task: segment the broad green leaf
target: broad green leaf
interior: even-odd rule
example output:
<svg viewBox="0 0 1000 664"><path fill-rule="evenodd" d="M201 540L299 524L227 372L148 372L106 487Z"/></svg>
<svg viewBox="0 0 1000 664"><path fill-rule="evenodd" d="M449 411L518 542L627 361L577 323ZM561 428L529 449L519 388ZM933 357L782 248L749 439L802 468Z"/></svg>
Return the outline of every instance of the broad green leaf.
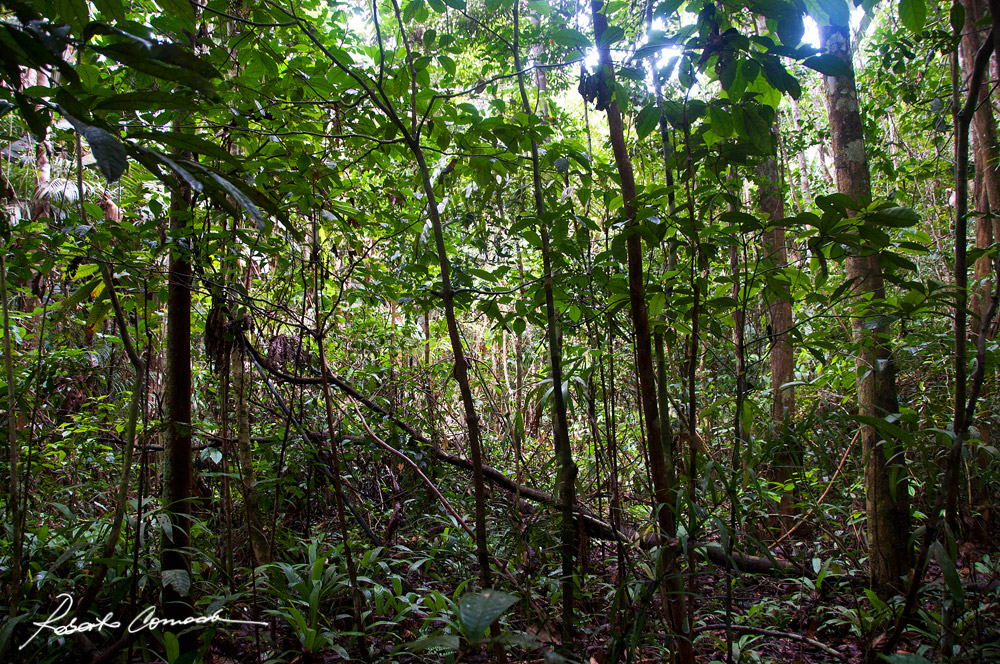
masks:
<svg viewBox="0 0 1000 664"><path fill-rule="evenodd" d="M180 655L180 646L178 638L173 632L165 631L163 634L163 639L167 660L169 662L175 662Z"/></svg>
<svg viewBox="0 0 1000 664"><path fill-rule="evenodd" d="M935 541L931 546L931 552L939 565L952 598L957 604L961 605L964 601L965 593L954 561L943 546L939 541Z"/></svg>
<svg viewBox="0 0 1000 664"><path fill-rule="evenodd" d="M546 0L527 0L528 6L531 10L542 16L546 16L550 15L552 11L551 8Z"/></svg>
<svg viewBox="0 0 1000 664"><path fill-rule="evenodd" d="M722 138L728 138L733 134L734 128L732 117L726 110L715 106L709 106L709 115L712 131Z"/></svg>
<svg viewBox="0 0 1000 664"><path fill-rule="evenodd" d="M79 266L73 275L73 279L81 279L96 274L99 268L98 264L88 264Z"/></svg>
<svg viewBox="0 0 1000 664"><path fill-rule="evenodd" d="M649 34L649 40L636 50L633 58L638 60L657 53L665 47L676 44L676 40L672 37L657 31Z"/></svg>
<svg viewBox="0 0 1000 664"><path fill-rule="evenodd" d="M865 214L866 220L871 221L886 226L894 228L903 228L912 226L919 222L921 216L912 209L898 206L884 208Z"/></svg>
<svg viewBox="0 0 1000 664"><path fill-rule="evenodd" d="M103 110L130 111L172 109L190 109L194 103L192 97L174 92L151 90L144 90L137 92L130 92L111 96L97 103L95 108Z"/></svg>
<svg viewBox="0 0 1000 664"><path fill-rule="evenodd" d="M101 282L101 277L95 277L84 284L69 297L63 300L61 307L64 313L91 297L94 291ZM83 267L92 268L96 271L97 265L85 266Z"/></svg>
<svg viewBox="0 0 1000 664"><path fill-rule="evenodd" d="M213 181L239 204L242 209L254 219L257 229L262 233L270 233L270 224L253 201L233 183L228 179L213 171L206 169L203 171L211 180L202 178L202 182L207 185L212 186Z"/></svg>
<svg viewBox="0 0 1000 664"><path fill-rule="evenodd" d="M778 20L777 29L778 35L785 46L794 47L798 46L801 42L804 32L804 25L802 15L793 10L785 12Z"/></svg>
<svg viewBox="0 0 1000 664"><path fill-rule="evenodd" d="M193 27L195 23L196 17L193 5L190 0L157 0L157 2L168 15L176 17L183 21L188 27Z"/></svg>
<svg viewBox="0 0 1000 664"><path fill-rule="evenodd" d="M443 0L447 5L455 9L460 10L464 10L466 7L466 0Z"/></svg>
<svg viewBox="0 0 1000 664"><path fill-rule="evenodd" d="M201 182L194 177L190 172L165 155L157 151L140 146L131 146L131 155L138 161L161 180L165 177L159 169L159 165L165 166L173 171L188 186L196 193L201 193L203 189Z"/></svg>
<svg viewBox="0 0 1000 664"><path fill-rule="evenodd" d="M661 18L666 18L672 16L683 3L684 0L665 0L657 5L654 11L654 16Z"/></svg>
<svg viewBox="0 0 1000 664"><path fill-rule="evenodd" d="M27 619L32 615L28 613L22 613L7 621L6 623L0 631L0 651L5 651L10 644L10 640L13 633L18 624Z"/></svg>
<svg viewBox="0 0 1000 664"><path fill-rule="evenodd" d="M161 582L163 588L173 587L179 595L183 597L188 595L190 589L191 581L189 573L183 569L170 569L162 571Z"/></svg>
<svg viewBox="0 0 1000 664"><path fill-rule="evenodd" d="M126 14L121 0L95 0L94 3L102 15L112 18L116 21L123 22L126 20Z"/></svg>
<svg viewBox="0 0 1000 664"><path fill-rule="evenodd" d="M647 136L658 126L660 115L659 109L654 101L642 109L639 114L636 121L636 129L638 137L641 140Z"/></svg>
<svg viewBox="0 0 1000 664"><path fill-rule="evenodd" d="M446 72L452 76L455 76L457 68L455 61L447 55L439 54L437 58L439 62Z"/></svg>
<svg viewBox="0 0 1000 664"><path fill-rule="evenodd" d="M505 611L519 601L518 597L504 592L492 590L485 590L478 593L466 593L459 601L459 619L465 635L469 641L474 643L480 641L494 621L498 619Z"/></svg>
<svg viewBox="0 0 1000 664"><path fill-rule="evenodd" d="M593 46L594 42L577 30L568 28L561 28L553 31L552 39L559 45L581 49L586 49Z"/></svg>
<svg viewBox="0 0 1000 664"><path fill-rule="evenodd" d="M914 441L914 436L897 425L890 422L883 418L870 416L858 415L853 415L851 418L863 424L873 426L884 438L908 445L911 445ZM877 323L874 327L880 327L884 325L885 321L881 319L874 319L870 322Z"/></svg>
<svg viewBox="0 0 1000 664"><path fill-rule="evenodd" d="M850 12L848 4L845 0L804 0L804 4L806 9L806 13L810 16L820 25L826 25L845 26L849 25L850 19Z"/></svg>
<svg viewBox="0 0 1000 664"><path fill-rule="evenodd" d="M602 33L599 46L604 47L613 45L625 37L625 30L618 26L610 26Z"/></svg>
<svg viewBox="0 0 1000 664"><path fill-rule="evenodd" d="M961 3L956 1L952 5L949 15L949 22L955 34L959 34L964 30L965 16L965 11L964 7Z"/></svg>
<svg viewBox="0 0 1000 664"><path fill-rule="evenodd" d="M810 57L803 61L804 65L828 76L842 76L851 74L851 68L849 64L839 57L835 55L827 53Z"/></svg>
<svg viewBox="0 0 1000 664"><path fill-rule="evenodd" d="M899 5L899 17L904 26L914 33L919 35L923 30L926 19L926 14L927 10L925 0L900 0Z"/></svg>
<svg viewBox="0 0 1000 664"><path fill-rule="evenodd" d="M123 174L127 166L127 153L123 144L106 130L86 124L63 111L63 115L68 119L78 133L86 139L93 155L102 174L109 183L117 181Z"/></svg>
<svg viewBox="0 0 1000 664"><path fill-rule="evenodd" d="M26 123L33 137L40 140L47 134L48 127L51 122L51 112L36 109L35 103L18 92L14 92L15 103L19 111L21 117Z"/></svg>
<svg viewBox="0 0 1000 664"><path fill-rule="evenodd" d="M88 340L92 338L98 327L104 320L111 307L111 303L107 293L102 293L95 302L91 310L85 325L85 336Z"/></svg>
<svg viewBox="0 0 1000 664"><path fill-rule="evenodd" d="M238 159L221 147L212 142L197 136L180 132L150 132L141 131L129 133L129 138L148 138L177 149L222 160L234 166L240 166Z"/></svg>

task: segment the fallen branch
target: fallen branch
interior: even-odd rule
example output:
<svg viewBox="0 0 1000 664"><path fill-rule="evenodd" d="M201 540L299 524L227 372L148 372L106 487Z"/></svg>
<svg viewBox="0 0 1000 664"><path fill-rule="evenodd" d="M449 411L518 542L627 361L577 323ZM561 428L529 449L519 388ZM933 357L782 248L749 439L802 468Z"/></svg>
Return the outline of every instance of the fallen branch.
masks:
<svg viewBox="0 0 1000 664"><path fill-rule="evenodd" d="M802 576L804 572L788 562L772 557L759 557L735 553L730 559L721 545L703 542L688 542L689 550L714 564L747 573ZM587 507L578 502L573 507L574 515L580 520L589 536L606 541L618 541L645 549L663 545L678 546L679 540L665 538L655 533L639 533L630 529L617 530ZM362 395L346 381L327 371L326 378L328 382L368 408L396 424L414 440L430 446L433 458L471 473L472 463L464 458L443 451L405 422L378 404ZM482 468L484 477L490 484L507 492L546 506L559 507L560 503L555 496L535 488L519 484L499 470L484 464ZM324 378L293 376L274 368L243 336L242 342L259 367L283 382L301 385L321 385ZM306 432L302 430L303 435L312 441L330 438L331 432ZM343 436L353 440L354 436Z"/></svg>
<svg viewBox="0 0 1000 664"><path fill-rule="evenodd" d="M700 626L693 629L694 633L709 631L720 631L729 629L736 633L749 634L755 634L798 641L822 650L826 653L843 661L851 661L849 656L815 639L795 633L743 625L727 625L719 623Z"/></svg>

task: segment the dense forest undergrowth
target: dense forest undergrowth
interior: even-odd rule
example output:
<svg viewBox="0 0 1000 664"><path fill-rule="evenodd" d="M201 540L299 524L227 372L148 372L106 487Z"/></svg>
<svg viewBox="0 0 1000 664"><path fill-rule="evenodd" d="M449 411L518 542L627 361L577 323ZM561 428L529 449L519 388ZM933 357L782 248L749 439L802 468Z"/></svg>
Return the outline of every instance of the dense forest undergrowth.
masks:
<svg viewBox="0 0 1000 664"><path fill-rule="evenodd" d="M754 0L742 6L699 0L357 0L40 0L3 3L0 24L0 276L3 330L0 573L0 661L23 662L811 662L1000 662L1000 396L997 392L1000 206L999 98L1000 4L994 1Z"/></svg>

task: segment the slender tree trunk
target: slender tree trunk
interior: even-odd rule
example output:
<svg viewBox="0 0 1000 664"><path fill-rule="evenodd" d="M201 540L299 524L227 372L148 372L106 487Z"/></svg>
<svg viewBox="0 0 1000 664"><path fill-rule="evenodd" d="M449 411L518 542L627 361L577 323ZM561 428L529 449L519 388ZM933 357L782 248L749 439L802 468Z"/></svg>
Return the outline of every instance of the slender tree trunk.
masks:
<svg viewBox="0 0 1000 664"><path fill-rule="evenodd" d="M163 532L161 556L161 571L163 578L163 610L166 618L180 620L191 617L193 603L190 598L190 563L186 549L190 543L192 483L191 402L191 298L192 275L189 240L191 208L191 192L186 184L179 181L176 190L171 194L170 213L171 244L168 277L166 366L165 373L166 434L163 485L163 509L169 520L169 528Z"/></svg>
<svg viewBox="0 0 1000 664"><path fill-rule="evenodd" d="M237 348L231 358L232 376L232 385L236 400L237 450L240 468L241 490L247 522L247 528L255 567L270 562L270 550L264 530L255 483L255 473L251 440L249 403L248 396L250 386L245 369L245 358L242 350Z"/></svg>
<svg viewBox="0 0 1000 664"><path fill-rule="evenodd" d="M869 541L870 585L880 597L886 598L901 589L900 577L912 566L912 551L909 545L910 523L909 494L904 452L898 441L884 441L875 426L862 425L862 437L867 499L867 529ZM858 404L860 415L880 418L898 412L894 357L887 341L888 329L877 321L879 304L886 296L877 253L862 247L861 251L847 258L847 276L857 297L852 322L855 340L860 350L857 361ZM871 184L850 49L849 27L845 25L827 25L820 28L821 46L847 63L851 73L844 76L825 76L825 88L832 138L838 191L856 199L859 205L866 205L872 198Z"/></svg>
<svg viewBox="0 0 1000 664"><path fill-rule="evenodd" d="M776 279L777 287L769 305L769 331L772 398L772 418L774 437L780 441L773 475L774 481L786 484L801 467L801 448L788 434L795 409L794 387L781 388L794 379L794 350L789 340L789 332L793 324L793 316L788 284L782 279ZM784 201L776 159L768 158L757 168L760 181L760 207L770 223L785 217ZM771 270L778 272L788 265L784 227L768 226L762 236L763 251ZM795 499L794 494L783 493L779 509L782 516L782 526L786 531L792 527ZM776 123L772 131L778 132Z"/></svg>
<svg viewBox="0 0 1000 664"><path fill-rule="evenodd" d="M553 384L553 435L559 467L558 490L562 507L562 582L563 604L562 628L564 641L571 640L574 632L574 557L576 546L576 532L573 510L576 499L575 483L577 472L569 439L566 404L562 388L561 345L559 324L554 299L551 250L547 227L548 221L546 214L539 161L539 151L537 141L531 140L531 156L535 213L542 242L543 274L543 286L546 300L547 332L551 375ZM519 51L519 6L517 0L513 7L514 25L513 53L523 111L530 115L531 111L521 66ZM540 90L544 89L545 81L544 73L540 70L535 70Z"/></svg>
<svg viewBox="0 0 1000 664"><path fill-rule="evenodd" d="M637 356L636 368L645 426L645 436L659 527L665 533L671 532L672 523L670 506L672 493L668 480L661 435L652 351L652 341L645 299L641 235L631 231L626 242L630 304L636 338ZM636 223L636 188L631 160L625 142L622 116L617 102L612 96L615 89L615 77L609 46L598 47L600 62L596 75L600 91L598 100L607 99L607 113L610 137L616 165L620 179L627 225L632 228ZM669 612L676 636L677 658L681 664L692 664L694 659L690 628L687 621L684 595L678 592L669 594L664 600L670 604ZM606 15L602 13L604 0L592 0L591 6L596 42L600 46L603 34L608 26ZM663 569L666 573L672 571L676 565L675 552L664 553Z"/></svg>

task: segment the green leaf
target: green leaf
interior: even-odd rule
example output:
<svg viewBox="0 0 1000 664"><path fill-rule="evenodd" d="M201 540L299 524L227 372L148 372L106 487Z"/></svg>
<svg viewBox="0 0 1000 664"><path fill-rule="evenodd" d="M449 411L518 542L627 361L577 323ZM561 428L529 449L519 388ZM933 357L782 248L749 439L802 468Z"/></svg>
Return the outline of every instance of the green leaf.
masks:
<svg viewBox="0 0 1000 664"><path fill-rule="evenodd" d="M723 109L715 106L709 106L709 115L712 131L722 138L728 138L734 133L734 124L731 115Z"/></svg>
<svg viewBox="0 0 1000 664"><path fill-rule="evenodd" d="M469 641L474 643L480 641L494 621L498 619L505 611L519 601L518 597L504 592L492 590L485 590L479 593L466 593L459 601L459 619L465 635Z"/></svg>
<svg viewBox="0 0 1000 664"><path fill-rule="evenodd" d="M620 26L610 26L605 29L601 36L599 46L603 47L607 47L612 45L623 39L625 36L625 32Z"/></svg>
<svg viewBox="0 0 1000 664"><path fill-rule="evenodd" d="M654 9L654 16L660 18L665 18L673 15L684 1L685 0L664 0Z"/></svg>
<svg viewBox="0 0 1000 664"><path fill-rule="evenodd" d="M660 112L658 107L654 101L643 108L640 112L636 121L636 129L638 137L641 140L650 134L658 125L660 117Z"/></svg>
<svg viewBox="0 0 1000 664"><path fill-rule="evenodd" d="M235 200L254 220L257 228L262 233L270 233L271 225L254 202L238 187L228 179L213 171L206 168L202 170L211 180L205 178L201 178L202 182L210 187L213 186L213 182Z"/></svg>
<svg viewBox="0 0 1000 664"><path fill-rule="evenodd" d="M592 47L594 42L577 30L568 28L561 28L553 31L552 39L559 45L581 49L586 49Z"/></svg>
<svg viewBox="0 0 1000 664"><path fill-rule="evenodd" d="M789 11L784 13L778 21L777 28L778 35L785 46L794 47L798 46L801 42L804 32L804 25L802 15L794 11Z"/></svg>
<svg viewBox="0 0 1000 664"><path fill-rule="evenodd" d="M851 416L851 418L863 424L873 426L885 439L909 445L913 444L914 440L914 436L910 433L883 418L870 416L858 415ZM883 321L879 321L879 327Z"/></svg>
<svg viewBox="0 0 1000 664"><path fill-rule="evenodd" d="M73 279L81 279L96 274L99 268L98 264L90 264L88 265L83 265L79 266L73 275Z"/></svg>
<svg viewBox="0 0 1000 664"><path fill-rule="evenodd" d="M546 16L550 15L552 11L551 8L546 0L528 0L528 8L542 16Z"/></svg>
<svg viewBox="0 0 1000 664"><path fill-rule="evenodd" d="M194 27L196 18L194 8L190 0L156 0L167 15L176 17L183 21L187 27Z"/></svg>
<svg viewBox="0 0 1000 664"><path fill-rule="evenodd" d="M153 90L144 90L110 96L96 104L95 108L103 110L128 111L174 109L191 109L194 100L189 96L173 92Z"/></svg>
<svg viewBox="0 0 1000 664"><path fill-rule="evenodd" d="M202 184L187 170L165 155L158 151L139 146L131 146L131 152L132 156L161 180L166 178L159 169L159 165L163 165L172 170L188 186L196 193L201 193L203 189ZM167 182L168 186L172 184Z"/></svg>
<svg viewBox="0 0 1000 664"><path fill-rule="evenodd" d="M77 290L69 297L64 300L61 306L64 312L88 299L101 282L101 277L95 277L87 282ZM96 272L97 265L84 267L93 267Z"/></svg>
<svg viewBox="0 0 1000 664"><path fill-rule="evenodd" d="M803 61L804 65L828 76L842 76L851 74L851 68L849 64L838 56L828 53L810 57Z"/></svg>
<svg viewBox="0 0 1000 664"><path fill-rule="evenodd" d="M184 569L170 569L162 571L161 582L163 588L173 587L179 595L183 597L188 595L190 589L191 581L189 573Z"/></svg>
<svg viewBox="0 0 1000 664"><path fill-rule="evenodd" d="M949 22L953 30L956 35L960 34L964 29L965 17L965 10L963 5L958 2L954 2L950 10L949 17Z"/></svg>
<svg viewBox="0 0 1000 664"><path fill-rule="evenodd" d="M19 111L21 117L26 123L30 132L34 138L41 140L45 137L51 120L51 113L36 109L34 103L23 95L18 92L14 92L15 103Z"/></svg>
<svg viewBox="0 0 1000 664"><path fill-rule="evenodd" d="M939 541L935 541L931 546L931 552L937 561L953 600L960 605L964 602L965 593L955 565L954 561Z"/></svg>
<svg viewBox="0 0 1000 664"><path fill-rule="evenodd" d="M129 138L148 138L180 150L215 158L226 162L233 166L240 166L239 160L223 148L210 141L197 136L180 132L147 132L142 131L129 133Z"/></svg>
<svg viewBox="0 0 1000 664"><path fill-rule="evenodd" d="M649 36L648 41L636 50L633 56L634 59L638 60L657 53L666 46L674 45L677 41L672 37L664 34L658 31L653 31Z"/></svg>
<svg viewBox="0 0 1000 664"><path fill-rule="evenodd" d="M109 183L117 181L123 174L127 166L127 153L123 143L103 129L88 125L61 110L62 114L66 117L80 135L87 140L93 155L101 172Z"/></svg>
<svg viewBox="0 0 1000 664"><path fill-rule="evenodd" d="M464 10L466 7L466 0L444 0L445 4L455 9L460 10Z"/></svg>
<svg viewBox="0 0 1000 664"><path fill-rule="evenodd" d="M172 632L167 631L163 633L163 639L167 661L172 663L176 661L180 655L180 645L177 636Z"/></svg>
<svg viewBox="0 0 1000 664"><path fill-rule="evenodd" d="M881 225L893 228L904 228L912 226L919 222L921 216L912 209L898 206L892 206L866 213L865 218L868 221L874 222Z"/></svg>
<svg viewBox="0 0 1000 664"><path fill-rule="evenodd" d="M22 613L7 621L3 628L0 631L0 651L5 651L9 645L11 637L17 625L21 622L28 619L31 615L27 613Z"/></svg>
<svg viewBox="0 0 1000 664"><path fill-rule="evenodd" d="M94 3L102 15L110 17L119 22L124 22L126 19L125 11L121 0L95 0Z"/></svg>
<svg viewBox="0 0 1000 664"><path fill-rule="evenodd" d="M916 34L920 34L923 30L926 19L926 7L925 0L900 0L899 7L899 17L904 26Z"/></svg>
<svg viewBox="0 0 1000 664"><path fill-rule="evenodd" d="M455 77L457 69L455 61L451 58L442 54L437 56L438 61L448 74Z"/></svg>

